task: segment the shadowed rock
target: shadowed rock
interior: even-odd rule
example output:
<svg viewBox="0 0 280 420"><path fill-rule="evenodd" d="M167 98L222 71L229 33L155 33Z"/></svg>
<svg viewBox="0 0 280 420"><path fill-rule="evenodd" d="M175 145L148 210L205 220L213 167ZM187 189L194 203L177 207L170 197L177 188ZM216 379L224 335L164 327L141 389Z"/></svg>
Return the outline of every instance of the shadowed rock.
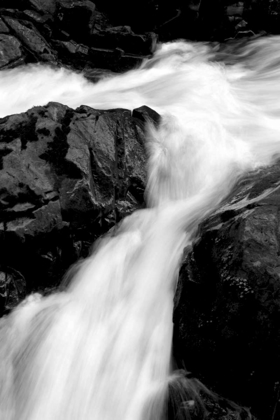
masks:
<svg viewBox="0 0 280 420"><path fill-rule="evenodd" d="M132 116L130 111L123 109L101 111L82 106L75 111L57 103L51 103L46 106L33 108L25 113L0 119L0 214L2 222L0 236L1 249L0 264L2 272L16 272L26 280L26 292L50 289L59 283L66 269L79 258L87 255L92 244L96 238L107 231L126 215L143 205L146 174L145 164L146 160L143 120ZM1 287L7 291L2 293L1 310L7 310L17 302L8 300L10 283L2 276ZM146 119L160 118L157 113L145 107L134 112L139 116L145 111ZM21 292L19 299L25 294Z"/></svg>
<svg viewBox="0 0 280 420"><path fill-rule="evenodd" d="M9 64L12 65L18 65L23 63L24 61L24 57L22 53L21 47L21 43L18 40L18 39L13 36L5 34L0 34L0 49L2 53L0 57L0 65L2 68L6 68Z"/></svg>
<svg viewBox="0 0 280 420"><path fill-rule="evenodd" d="M280 202L280 166L279 162L274 165L251 173L242 179L222 206L208 219L201 225L199 238L192 251L186 258L182 268L176 297L174 318L175 326L174 339L176 355L180 364L184 364L198 375L203 381L237 402L252 408L254 413L261 419L276 418L272 416L273 412L279 411L280 347L279 323L280 319L280 220L279 216Z"/></svg>
<svg viewBox="0 0 280 420"><path fill-rule="evenodd" d="M21 64L37 62L47 62L51 64L67 65L80 70L86 70L100 68L116 71L123 71L134 67L140 63L144 56L151 54L154 50L157 37L152 33L135 34L129 26L113 27L104 13L96 9L95 4L89 0L59 0L46 2L39 0L8 1L3 0L0 7L1 11L0 30L0 48L1 52L0 69L15 67Z"/></svg>

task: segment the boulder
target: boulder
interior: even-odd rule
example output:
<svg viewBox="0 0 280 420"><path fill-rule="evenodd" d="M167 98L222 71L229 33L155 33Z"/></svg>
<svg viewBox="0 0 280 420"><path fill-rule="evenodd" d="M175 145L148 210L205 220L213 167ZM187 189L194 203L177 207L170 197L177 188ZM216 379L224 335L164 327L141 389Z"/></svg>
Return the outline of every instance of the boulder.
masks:
<svg viewBox="0 0 280 420"><path fill-rule="evenodd" d="M146 107L135 111L134 117L129 110L122 109L101 111L82 106L75 111L65 106L55 103L51 103L44 107L35 107L25 113L0 119L0 218L2 222L0 226L0 247L3 251L0 256L0 300L1 312L9 310L24 297L26 293L33 291L47 292L59 284L65 271L79 258L87 256L94 240L106 232L126 215L143 206L146 175L145 163L146 159L144 132L144 121L148 119L159 119L158 114ZM18 295L13 291L18 284L22 284Z"/></svg>
<svg viewBox="0 0 280 420"><path fill-rule="evenodd" d="M280 162L271 166L251 173L239 182L222 206L200 226L199 237L192 250L185 258L181 271L175 300L174 323L174 347L179 366L185 366L196 374L204 383L226 396L241 404L252 408L252 412L260 419L275 419L279 417L280 351L280 222L279 214L280 206Z"/></svg>
<svg viewBox="0 0 280 420"><path fill-rule="evenodd" d="M24 63L24 57L21 44L19 40L13 36L8 34L0 33L0 68L6 68L10 66L19 65Z"/></svg>
<svg viewBox="0 0 280 420"><path fill-rule="evenodd" d="M50 62L55 60L55 56L47 42L44 38L36 29L32 23L27 21L20 21L5 15L3 19L5 23L15 35L22 43L28 51L35 59L37 61L50 61Z"/></svg>

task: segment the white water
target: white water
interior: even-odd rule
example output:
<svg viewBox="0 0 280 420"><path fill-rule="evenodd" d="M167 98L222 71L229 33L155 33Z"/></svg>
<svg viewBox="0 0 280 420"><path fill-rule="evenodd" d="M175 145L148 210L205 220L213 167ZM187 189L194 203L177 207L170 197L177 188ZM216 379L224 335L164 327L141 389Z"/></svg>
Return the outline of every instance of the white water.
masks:
<svg viewBox="0 0 280 420"><path fill-rule="evenodd" d="M184 246L191 245L198 223L216 207L243 172L270 163L280 153L280 99L279 38L259 40L240 52L238 64L226 66L213 61L214 54L207 46L179 42L162 46L153 59L144 62L141 68L113 78L104 80L95 85L89 83L80 75L63 70L56 70L38 66L0 72L1 116L23 111L34 105L55 101L74 107L84 104L99 108L151 106L164 117L159 129L147 126L147 146L150 154L147 193L148 209L139 211L124 220L115 236L105 238L90 257L81 265L66 291L46 298L32 296L0 324L0 419L8 420L164 420L164 400L168 382L171 378L171 355L173 298L181 256Z"/></svg>

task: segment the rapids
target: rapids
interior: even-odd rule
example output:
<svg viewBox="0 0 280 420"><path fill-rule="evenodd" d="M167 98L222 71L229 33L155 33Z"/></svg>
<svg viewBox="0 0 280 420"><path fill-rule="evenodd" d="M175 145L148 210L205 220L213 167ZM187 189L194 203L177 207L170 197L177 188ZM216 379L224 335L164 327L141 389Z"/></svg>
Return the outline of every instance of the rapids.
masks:
<svg viewBox="0 0 280 420"><path fill-rule="evenodd" d="M50 101L60 102L74 108L82 104L101 109L122 107L132 109L146 104L162 115L160 127L147 125L148 179L146 192L147 208L139 211L126 218L113 234L102 239L91 256L81 263L66 290L44 298L33 294L0 323L0 419L7 420L162 420L166 417L165 401L168 385L173 378L171 358L173 297L183 250L192 244L199 223L216 208L229 192L233 185L245 172L271 163L280 154L280 38L259 38L231 52L217 53L217 47L180 41L159 46L153 58L145 60L139 68L92 84L80 74L67 70L35 65L0 72L0 116L25 111L35 105L43 105Z"/></svg>

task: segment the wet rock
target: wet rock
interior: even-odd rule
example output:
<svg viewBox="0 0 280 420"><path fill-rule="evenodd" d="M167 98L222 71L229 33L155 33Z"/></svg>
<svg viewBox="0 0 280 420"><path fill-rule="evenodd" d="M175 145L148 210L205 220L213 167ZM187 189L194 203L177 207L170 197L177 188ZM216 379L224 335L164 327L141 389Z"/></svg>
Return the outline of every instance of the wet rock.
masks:
<svg viewBox="0 0 280 420"><path fill-rule="evenodd" d="M5 311L9 311L25 298L26 294L26 283L24 277L17 271L10 267L4 266L0 268L0 306L5 308Z"/></svg>
<svg viewBox="0 0 280 420"><path fill-rule="evenodd" d="M247 408L242 407L235 403L210 390L191 373L186 371L180 370L174 378L169 382L168 387L167 414L167 418L171 420L179 419L206 420L257 420L250 412Z"/></svg>
<svg viewBox="0 0 280 420"><path fill-rule="evenodd" d="M279 327L280 313L280 221L279 217L280 201L280 164L251 173L237 185L222 207L201 225L199 238L192 251L185 259L181 272L175 303L174 321L175 325L174 340L176 356L180 362L196 373L206 384L247 407L251 407L254 414L261 419L272 418L272 413L277 409L280 377L280 331Z"/></svg>
<svg viewBox="0 0 280 420"><path fill-rule="evenodd" d="M104 30L113 26L109 20L107 15L99 10L99 7L98 10L96 8L95 13L95 20L94 33L100 31Z"/></svg>
<svg viewBox="0 0 280 420"><path fill-rule="evenodd" d="M161 116L156 112L150 108L146 106L142 106L133 110L132 116L138 119L144 123L144 124L150 122L154 124L156 126L158 126L161 120Z"/></svg>
<svg viewBox="0 0 280 420"><path fill-rule="evenodd" d="M144 191L146 180L146 158L144 134L144 121L152 118L158 120L159 116L147 107L135 111L133 117L130 111L123 109L101 111L82 106L75 111L65 106L55 103L51 103L44 107L36 107L25 113L6 117L0 120L0 217L3 222L0 231L0 246L3 251L0 256L0 266L5 274L5 267L14 270L25 280L23 295L31 291L46 291L58 285L68 267L79 258L86 256L95 239L106 232L125 216L144 204ZM7 285L3 280L3 295L1 311L6 311L23 296L8 302L5 297L8 292Z"/></svg>

